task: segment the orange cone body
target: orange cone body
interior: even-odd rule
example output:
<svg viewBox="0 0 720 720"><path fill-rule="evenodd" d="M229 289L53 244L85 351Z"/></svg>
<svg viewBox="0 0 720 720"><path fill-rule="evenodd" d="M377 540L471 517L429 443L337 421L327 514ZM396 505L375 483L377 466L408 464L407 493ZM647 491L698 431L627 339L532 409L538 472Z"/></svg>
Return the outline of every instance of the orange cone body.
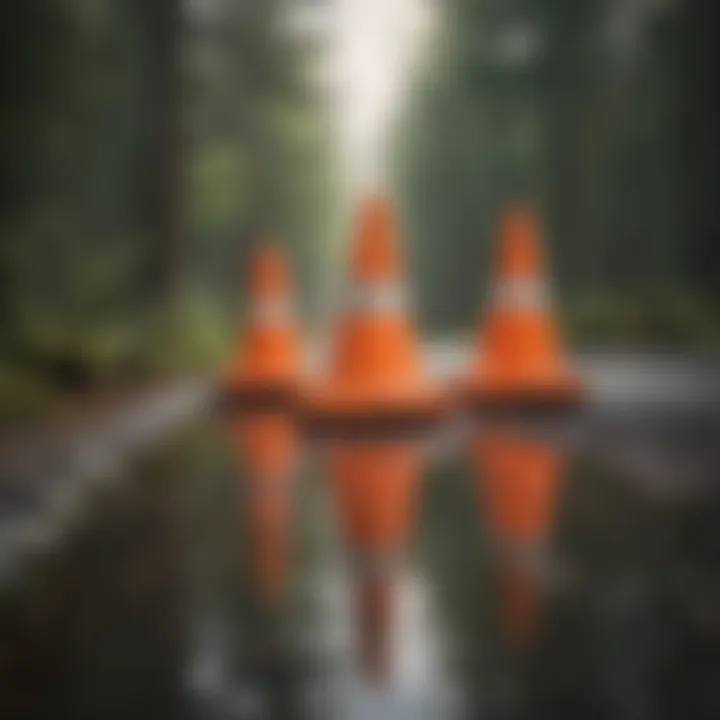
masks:
<svg viewBox="0 0 720 720"><path fill-rule="evenodd" d="M292 509L292 482L298 448L294 425L290 417L281 413L270 412L246 417L235 422L231 429L238 462L245 469L244 476L247 491L245 495L253 573L253 582L257 596L263 605L273 607L281 605L285 597L289 572L290 532Z"/></svg>
<svg viewBox="0 0 720 720"><path fill-rule="evenodd" d="M500 541L514 548L522 549L543 543L552 526L559 495L563 462L559 454L554 448L529 440L500 435L489 435L480 436L474 447L475 462L481 484L480 491L481 500L489 515L491 523Z"/></svg>
<svg viewBox="0 0 720 720"><path fill-rule="evenodd" d="M278 247L266 247L256 253L251 264L249 309L246 334L234 358L226 381L229 390L241 394L292 392L297 389L300 371L300 354L298 333L294 324L290 275L284 253Z"/></svg>
<svg viewBox="0 0 720 720"><path fill-rule="evenodd" d="M553 318L536 218L525 209L513 209L506 212L502 220L499 254L492 295L480 339L481 349L473 368L468 390L473 401L494 405L534 403L566 404L578 401L581 396L580 386L562 352L558 329Z"/></svg>
<svg viewBox="0 0 720 720"><path fill-rule="evenodd" d="M408 316L405 299L405 290L401 280L402 270L397 238L391 209L387 200L377 197L367 201L360 214L351 271L348 305L337 326L327 384L309 389L306 400L309 415L329 419L363 416L380 417L397 414L413 416L437 413L440 409L440 395L431 387L424 374L416 335Z"/></svg>

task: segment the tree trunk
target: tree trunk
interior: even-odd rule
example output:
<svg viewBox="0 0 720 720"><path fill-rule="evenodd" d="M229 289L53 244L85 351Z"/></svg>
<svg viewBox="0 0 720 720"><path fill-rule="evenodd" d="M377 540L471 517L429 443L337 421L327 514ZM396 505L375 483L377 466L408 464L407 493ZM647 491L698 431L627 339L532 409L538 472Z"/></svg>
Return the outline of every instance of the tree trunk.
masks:
<svg viewBox="0 0 720 720"><path fill-rule="evenodd" d="M696 287L711 293L716 293L720 282L720 223L717 194L720 183L720 142L717 137L720 124L720 109L716 100L720 54L716 30L717 3L712 0L688 0L682 5L680 22L683 88L680 134L682 145L680 174L683 193L681 200L681 219L687 251L687 269L691 283Z"/></svg>
<svg viewBox="0 0 720 720"><path fill-rule="evenodd" d="M180 271L180 252L183 226L182 211L182 188L184 133L183 113L186 37L184 0L155 0L145 6L149 25L148 42L149 57L147 91L148 104L149 146L146 180L146 202L145 227L147 234L147 251L142 291L151 306L164 305L171 301L177 290Z"/></svg>

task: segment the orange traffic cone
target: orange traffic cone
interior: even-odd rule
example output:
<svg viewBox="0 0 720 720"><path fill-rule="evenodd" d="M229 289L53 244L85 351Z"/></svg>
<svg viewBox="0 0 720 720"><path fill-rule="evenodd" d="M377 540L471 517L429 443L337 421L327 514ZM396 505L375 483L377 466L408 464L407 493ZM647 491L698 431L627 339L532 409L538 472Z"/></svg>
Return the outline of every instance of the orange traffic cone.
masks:
<svg viewBox="0 0 720 720"><path fill-rule="evenodd" d="M289 571L291 506L292 502L292 482L298 451L298 446L294 426L289 416L279 413L266 412L235 420L230 429L239 465L244 468L246 504L253 572L253 585L258 599L264 607L279 607L285 599Z"/></svg>
<svg viewBox="0 0 720 720"><path fill-rule="evenodd" d="M298 336L294 323L289 271L283 251L277 247L265 247L256 253L251 264L250 275L250 309L248 317L248 327L243 343L233 359L226 380L227 390L233 395L244 397L270 398L285 397L294 393L298 386L300 370L300 353Z"/></svg>
<svg viewBox="0 0 720 720"><path fill-rule="evenodd" d="M532 558L543 550L553 523L561 486L562 458L554 448L533 441L500 434L486 434L476 440L474 450L474 459L481 486L479 490L480 502L487 512L501 549L513 556Z"/></svg>
<svg viewBox="0 0 720 720"><path fill-rule="evenodd" d="M309 388L305 399L307 414L315 421L400 418L407 419L430 418L441 411L440 395L429 383L424 374L415 333L407 314L405 291L401 281L402 268L391 206L385 198L375 197L366 202L360 213L351 270L348 306L337 327L328 382L322 386Z"/></svg>
<svg viewBox="0 0 720 720"><path fill-rule="evenodd" d="M515 208L507 211L503 216L496 278L480 341L482 346L467 389L471 399L475 404L491 406L569 405L581 400L581 388L562 353L558 330L552 316L536 219L529 210Z"/></svg>

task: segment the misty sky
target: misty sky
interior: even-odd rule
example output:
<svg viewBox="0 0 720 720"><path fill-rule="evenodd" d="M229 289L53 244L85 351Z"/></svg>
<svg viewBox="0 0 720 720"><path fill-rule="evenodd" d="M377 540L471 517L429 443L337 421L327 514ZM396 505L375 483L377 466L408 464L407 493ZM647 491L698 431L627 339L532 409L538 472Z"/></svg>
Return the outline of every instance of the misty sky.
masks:
<svg viewBox="0 0 720 720"><path fill-rule="evenodd" d="M394 120L402 105L415 64L419 58L432 26L431 17L426 0L335 0L330 26L331 38L330 69L334 98L336 119L347 172L353 186L361 188L383 183L386 153L384 147Z"/></svg>

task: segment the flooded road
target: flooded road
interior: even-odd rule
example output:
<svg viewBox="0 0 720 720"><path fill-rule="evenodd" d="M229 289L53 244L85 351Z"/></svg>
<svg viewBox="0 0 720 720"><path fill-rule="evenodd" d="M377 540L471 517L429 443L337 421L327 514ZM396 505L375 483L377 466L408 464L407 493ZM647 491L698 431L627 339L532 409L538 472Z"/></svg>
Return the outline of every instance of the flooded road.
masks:
<svg viewBox="0 0 720 720"><path fill-rule="evenodd" d="M302 442L289 418L277 413L231 419L207 419L141 458L115 482L99 486L57 551L37 558L0 600L0 718L663 718L720 717L720 534L718 496L711 490L669 500L600 461L504 430L475 428L446 445L385 436L322 444Z"/></svg>

